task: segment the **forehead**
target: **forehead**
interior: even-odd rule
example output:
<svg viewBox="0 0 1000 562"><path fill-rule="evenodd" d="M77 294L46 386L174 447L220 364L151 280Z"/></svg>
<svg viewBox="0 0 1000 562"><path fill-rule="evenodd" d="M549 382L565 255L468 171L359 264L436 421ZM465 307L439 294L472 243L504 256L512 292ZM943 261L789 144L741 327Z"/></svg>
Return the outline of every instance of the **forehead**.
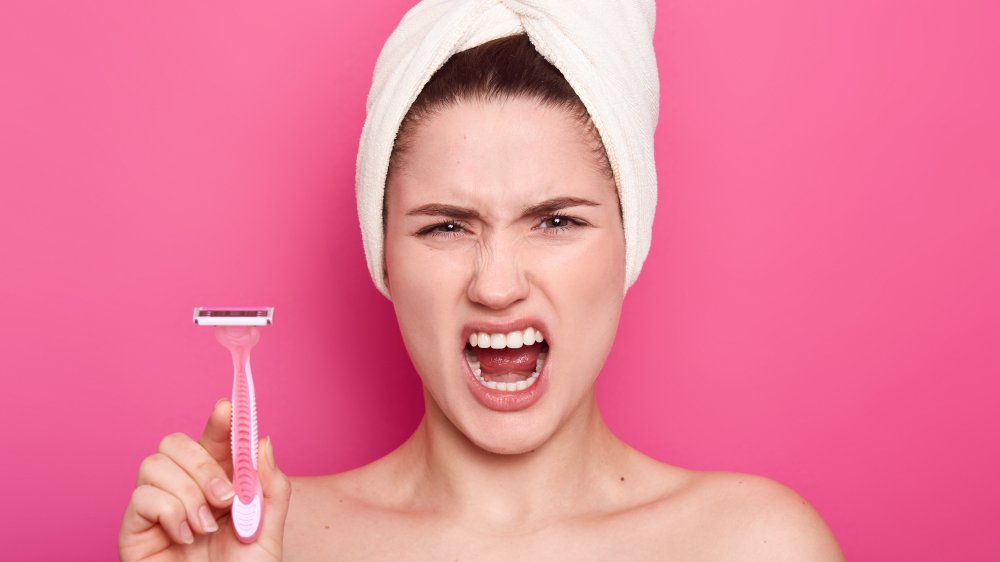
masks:
<svg viewBox="0 0 1000 562"><path fill-rule="evenodd" d="M593 142L582 123L566 110L541 104L534 100L515 98L500 102L463 102L442 108L424 120L414 129L406 150L405 162L392 183L392 199L408 207L431 202L444 202L501 209L506 204L519 205L553 196L576 196L599 200L614 195L614 182L598 167Z"/></svg>

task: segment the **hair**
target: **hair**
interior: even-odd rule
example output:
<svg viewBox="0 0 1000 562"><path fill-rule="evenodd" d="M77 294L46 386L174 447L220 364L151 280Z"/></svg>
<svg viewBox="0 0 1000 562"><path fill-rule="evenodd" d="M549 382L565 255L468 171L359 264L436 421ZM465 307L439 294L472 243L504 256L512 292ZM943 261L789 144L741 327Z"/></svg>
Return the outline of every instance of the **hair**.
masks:
<svg viewBox="0 0 1000 562"><path fill-rule="evenodd" d="M535 49L527 35L520 33L492 40L455 54L431 77L409 109L399 128L390 157L383 201L382 219L384 232L386 221L389 178L406 163L405 156L418 125L441 110L464 101L503 101L517 97L537 100L544 105L565 110L581 124L592 145L595 166L614 182L614 175L602 140L585 106L561 72Z"/></svg>

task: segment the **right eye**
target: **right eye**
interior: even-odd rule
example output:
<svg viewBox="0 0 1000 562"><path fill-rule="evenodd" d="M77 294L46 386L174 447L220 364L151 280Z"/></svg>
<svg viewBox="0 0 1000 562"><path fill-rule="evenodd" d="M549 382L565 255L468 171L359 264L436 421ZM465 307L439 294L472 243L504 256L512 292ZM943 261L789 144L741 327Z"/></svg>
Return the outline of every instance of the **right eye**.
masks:
<svg viewBox="0 0 1000 562"><path fill-rule="evenodd" d="M458 236L460 232L464 231L464 223L454 220L435 224L420 230L417 235L422 237L427 236L450 238Z"/></svg>

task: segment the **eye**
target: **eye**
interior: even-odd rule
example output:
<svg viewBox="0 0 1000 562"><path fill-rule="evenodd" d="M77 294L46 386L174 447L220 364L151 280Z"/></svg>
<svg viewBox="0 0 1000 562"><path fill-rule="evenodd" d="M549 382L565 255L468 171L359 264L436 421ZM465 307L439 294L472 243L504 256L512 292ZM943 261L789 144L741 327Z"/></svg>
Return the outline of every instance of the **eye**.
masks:
<svg viewBox="0 0 1000 562"><path fill-rule="evenodd" d="M418 236L429 236L449 238L455 237L465 230L465 225L460 221L454 220L431 225L417 232Z"/></svg>
<svg viewBox="0 0 1000 562"><path fill-rule="evenodd" d="M552 226L544 227L539 227L543 230L548 231L547 234L556 234L567 229L574 228L585 225L585 222L574 217L563 215L551 215L542 218L541 224L550 223Z"/></svg>

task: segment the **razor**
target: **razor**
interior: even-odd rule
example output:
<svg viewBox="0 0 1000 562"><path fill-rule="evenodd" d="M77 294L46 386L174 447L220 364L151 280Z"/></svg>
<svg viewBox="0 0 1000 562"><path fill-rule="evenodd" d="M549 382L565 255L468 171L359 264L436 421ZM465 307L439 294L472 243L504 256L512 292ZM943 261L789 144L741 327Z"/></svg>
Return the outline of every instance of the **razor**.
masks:
<svg viewBox="0 0 1000 562"><path fill-rule="evenodd" d="M263 514L263 494L258 472L258 427L254 388L250 364L250 349L261 340L258 327L272 324L274 307L232 308L195 307L193 320L196 325L215 326L216 340L230 351L234 368L234 377L232 391L231 439L234 497L231 512L234 529L239 540L244 543L253 543L259 536Z"/></svg>

